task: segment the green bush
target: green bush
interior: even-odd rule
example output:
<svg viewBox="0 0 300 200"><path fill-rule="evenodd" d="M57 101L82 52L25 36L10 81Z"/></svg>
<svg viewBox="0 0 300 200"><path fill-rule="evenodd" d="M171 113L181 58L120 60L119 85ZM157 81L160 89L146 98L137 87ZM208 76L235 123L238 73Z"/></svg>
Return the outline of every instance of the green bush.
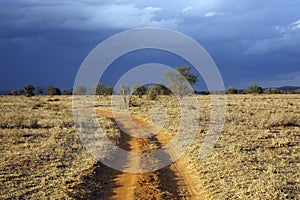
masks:
<svg viewBox="0 0 300 200"><path fill-rule="evenodd" d="M99 84L95 85L91 92L92 95L112 95L113 93L113 88L108 86L106 86L102 84Z"/></svg>
<svg viewBox="0 0 300 200"><path fill-rule="evenodd" d="M236 88L230 87L228 89L227 87L226 94L238 94L238 90Z"/></svg>
<svg viewBox="0 0 300 200"><path fill-rule="evenodd" d="M161 84L157 84L154 86L158 92L159 95L170 95L172 92L170 89L165 86Z"/></svg>
<svg viewBox="0 0 300 200"><path fill-rule="evenodd" d="M25 86L24 88L26 96L31 97L29 96L34 96L35 95L34 92L35 89L33 85L30 84L30 85Z"/></svg>
<svg viewBox="0 0 300 200"><path fill-rule="evenodd" d="M18 95L25 95L26 94L24 90L25 89L19 89L18 91Z"/></svg>
<svg viewBox="0 0 300 200"><path fill-rule="evenodd" d="M256 85L255 83L247 87L244 91L245 94L262 94L263 92L262 86L261 88L257 83Z"/></svg>
<svg viewBox="0 0 300 200"><path fill-rule="evenodd" d="M55 95L61 95L61 90L60 92L59 88L51 86L48 86L46 90L46 95L54 96Z"/></svg>
<svg viewBox="0 0 300 200"><path fill-rule="evenodd" d="M147 92L148 88L144 86L138 86L135 88L134 89L133 95L138 95L141 99L142 96L147 94Z"/></svg>
<svg viewBox="0 0 300 200"><path fill-rule="evenodd" d="M42 95L43 93L43 92L42 88L38 87L36 90L36 95Z"/></svg>

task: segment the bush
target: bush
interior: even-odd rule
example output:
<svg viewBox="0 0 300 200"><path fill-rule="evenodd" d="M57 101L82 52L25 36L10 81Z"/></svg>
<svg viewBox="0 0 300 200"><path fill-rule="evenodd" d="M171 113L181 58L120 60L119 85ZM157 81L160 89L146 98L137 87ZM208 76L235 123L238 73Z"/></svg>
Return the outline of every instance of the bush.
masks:
<svg viewBox="0 0 300 200"><path fill-rule="evenodd" d="M59 88L51 86L48 86L46 90L46 95L54 96L55 95L61 95L61 90L60 92Z"/></svg>
<svg viewBox="0 0 300 200"><path fill-rule="evenodd" d="M63 95L72 95L72 92L71 91L63 90Z"/></svg>
<svg viewBox="0 0 300 200"><path fill-rule="evenodd" d="M30 84L30 85L25 86L24 88L26 96L31 97L29 96L34 96L34 90L35 90L34 86Z"/></svg>
<svg viewBox="0 0 300 200"><path fill-rule="evenodd" d="M113 88L108 86L106 86L102 84L98 84L92 89L91 94L96 95L112 95L113 93Z"/></svg>
<svg viewBox="0 0 300 200"><path fill-rule="evenodd" d="M245 95L246 94L262 94L263 92L262 86L261 88L258 84L253 84L249 86L244 90Z"/></svg>
<svg viewBox="0 0 300 200"><path fill-rule="evenodd" d="M134 90L133 95L138 95L141 99L142 96L147 94L147 92L148 88L144 86L138 86L140 87L136 87Z"/></svg>
<svg viewBox="0 0 300 200"><path fill-rule="evenodd" d="M40 87L36 89L36 95L42 95L43 93L42 87L41 89Z"/></svg>
<svg viewBox="0 0 300 200"><path fill-rule="evenodd" d="M23 89L19 89L18 91L18 95L25 95L26 94L24 90Z"/></svg>
<svg viewBox="0 0 300 200"><path fill-rule="evenodd" d="M172 94L172 91L168 88L165 86L161 84L157 84L154 86L158 92L159 95L168 95Z"/></svg>
<svg viewBox="0 0 300 200"><path fill-rule="evenodd" d="M238 92L238 90L236 88L230 87L226 90L226 94L237 94Z"/></svg>

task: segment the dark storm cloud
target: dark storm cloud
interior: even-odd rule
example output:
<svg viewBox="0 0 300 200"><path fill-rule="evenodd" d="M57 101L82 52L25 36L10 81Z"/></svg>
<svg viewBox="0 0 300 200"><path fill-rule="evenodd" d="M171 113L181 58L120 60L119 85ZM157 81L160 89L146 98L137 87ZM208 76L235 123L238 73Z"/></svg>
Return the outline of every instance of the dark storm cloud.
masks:
<svg viewBox="0 0 300 200"><path fill-rule="evenodd" d="M152 1L110 0L99 1L93 0L72 1L68 0L37 1L33 0L2 0L0 8L0 51L1 67L0 88L18 87L34 80L38 84L43 84L48 77L38 71L45 71L54 75L58 70L63 72L57 75L53 84L59 84L65 87L72 87L72 81L81 62L91 49L108 37L121 31L133 28L150 26L171 28L182 32L192 37L198 41L205 47L215 60L224 76L226 85L243 86L254 81L260 81L272 76L277 80L282 80L281 84L285 84L284 79L292 74L298 77L300 61L299 51L300 39L300 27L299 2L290 0L284 1L275 0L263 1L212 0L208 1L191 0L170 2L156 0ZM13 80L17 76L19 81ZM71 77L65 78L69 73ZM49 78L49 83L54 80Z"/></svg>

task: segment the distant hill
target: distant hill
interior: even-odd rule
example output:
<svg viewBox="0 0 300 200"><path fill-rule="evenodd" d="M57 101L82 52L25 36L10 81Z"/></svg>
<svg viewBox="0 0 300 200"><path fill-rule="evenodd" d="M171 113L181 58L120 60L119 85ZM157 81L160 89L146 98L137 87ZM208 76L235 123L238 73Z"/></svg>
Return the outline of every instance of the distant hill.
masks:
<svg viewBox="0 0 300 200"><path fill-rule="evenodd" d="M300 89L300 87L298 86L284 86L282 87L274 87L264 88L263 91L266 91L268 89L274 89L280 92L281 93L287 94L292 93L299 93Z"/></svg>
<svg viewBox="0 0 300 200"><path fill-rule="evenodd" d="M300 87L296 86L282 86L284 87L276 88L284 91L295 91L300 89Z"/></svg>

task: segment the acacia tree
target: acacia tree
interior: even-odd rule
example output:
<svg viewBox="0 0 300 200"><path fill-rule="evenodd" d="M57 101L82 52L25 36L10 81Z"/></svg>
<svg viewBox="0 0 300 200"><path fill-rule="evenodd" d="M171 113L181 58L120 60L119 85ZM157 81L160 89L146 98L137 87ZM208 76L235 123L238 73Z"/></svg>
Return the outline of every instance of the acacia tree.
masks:
<svg viewBox="0 0 300 200"><path fill-rule="evenodd" d="M34 96L34 90L35 90L34 86L30 84L30 85L25 86L24 88L26 96Z"/></svg>
<svg viewBox="0 0 300 200"><path fill-rule="evenodd" d="M171 91L176 94L181 98L185 95L192 94L190 93L194 92L191 86L194 85L197 81L198 76L190 72L191 68L192 67L184 66L179 66L181 67L176 67L175 69L178 73L171 71L165 73L166 78L170 81L171 85Z"/></svg>

